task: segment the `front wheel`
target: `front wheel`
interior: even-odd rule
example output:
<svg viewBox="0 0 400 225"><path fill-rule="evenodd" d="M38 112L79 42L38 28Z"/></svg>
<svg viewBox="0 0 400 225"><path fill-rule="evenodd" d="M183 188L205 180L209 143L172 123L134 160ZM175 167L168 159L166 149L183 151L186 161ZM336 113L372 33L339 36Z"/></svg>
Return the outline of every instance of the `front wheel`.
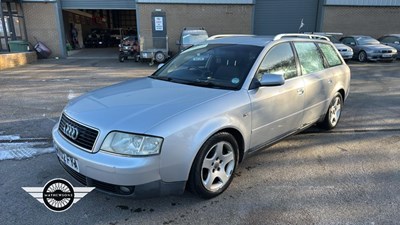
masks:
<svg viewBox="0 0 400 225"><path fill-rule="evenodd" d="M125 56L121 55L119 57L119 61L122 62L126 61L125 60Z"/></svg>
<svg viewBox="0 0 400 225"><path fill-rule="evenodd" d="M365 51L361 51L358 56L359 61L362 62L366 62L367 60L367 55Z"/></svg>
<svg viewBox="0 0 400 225"><path fill-rule="evenodd" d="M339 121L341 114L343 103L343 99L340 93L336 93L330 104L327 112L323 121L319 124L318 125L322 128L327 129L325 130L330 130L336 127Z"/></svg>
<svg viewBox="0 0 400 225"><path fill-rule="evenodd" d="M238 144L234 137L230 133L222 132L214 135L205 142L198 153L192 166L189 178L189 187L192 192L203 198L207 199L215 197L225 191L232 181L234 172L238 162Z"/></svg>

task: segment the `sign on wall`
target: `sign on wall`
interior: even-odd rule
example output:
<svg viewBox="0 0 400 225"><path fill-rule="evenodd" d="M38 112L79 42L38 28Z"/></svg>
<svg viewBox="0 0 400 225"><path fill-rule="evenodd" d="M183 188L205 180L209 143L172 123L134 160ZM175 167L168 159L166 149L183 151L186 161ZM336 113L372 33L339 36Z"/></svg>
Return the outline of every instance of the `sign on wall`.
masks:
<svg viewBox="0 0 400 225"><path fill-rule="evenodd" d="M155 29L155 31L162 31L164 30L163 21L163 17L154 17Z"/></svg>

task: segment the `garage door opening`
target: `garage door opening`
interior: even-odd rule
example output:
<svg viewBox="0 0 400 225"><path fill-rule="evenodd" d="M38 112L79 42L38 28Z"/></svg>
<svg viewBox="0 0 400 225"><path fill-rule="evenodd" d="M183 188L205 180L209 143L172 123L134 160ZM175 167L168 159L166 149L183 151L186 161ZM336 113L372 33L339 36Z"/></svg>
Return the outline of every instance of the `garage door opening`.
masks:
<svg viewBox="0 0 400 225"><path fill-rule="evenodd" d="M66 40L65 46L67 50L69 58L75 57L76 58L118 58L119 51L118 46L123 38L129 36L137 36L136 10L118 10L96 9L65 9L62 11L63 15L65 40Z"/></svg>

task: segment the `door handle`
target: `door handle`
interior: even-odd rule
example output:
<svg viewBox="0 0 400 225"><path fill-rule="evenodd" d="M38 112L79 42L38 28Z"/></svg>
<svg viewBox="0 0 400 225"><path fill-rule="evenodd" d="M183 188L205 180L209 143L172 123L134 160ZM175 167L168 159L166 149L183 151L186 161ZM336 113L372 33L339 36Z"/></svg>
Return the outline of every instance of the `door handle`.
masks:
<svg viewBox="0 0 400 225"><path fill-rule="evenodd" d="M302 88L297 90L298 95L303 95L304 93L304 89Z"/></svg>

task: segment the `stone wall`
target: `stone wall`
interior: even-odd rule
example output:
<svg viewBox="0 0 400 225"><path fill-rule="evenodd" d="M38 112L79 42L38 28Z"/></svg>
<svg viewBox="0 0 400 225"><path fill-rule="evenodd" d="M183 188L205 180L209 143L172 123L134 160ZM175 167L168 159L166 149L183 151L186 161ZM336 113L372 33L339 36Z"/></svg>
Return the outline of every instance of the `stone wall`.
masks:
<svg viewBox="0 0 400 225"><path fill-rule="evenodd" d="M374 7L352 6L325 6L324 11L325 9L323 24L323 31L328 32L340 32L349 35L353 34L358 35L366 35L378 38L385 34L393 33L397 34L400 33L400 28L399 24L400 18L400 7Z"/></svg>
<svg viewBox="0 0 400 225"><path fill-rule="evenodd" d="M21 53L14 53L0 54L0 71L2 70L11 68L24 65L38 61L37 60L37 56L35 52L23 52Z"/></svg>
<svg viewBox="0 0 400 225"><path fill-rule="evenodd" d="M251 34L252 30L252 23L253 5L237 5L193 4L149 4L137 3L137 13L139 24L139 36L147 38L151 38L152 34L151 13L157 9L160 9L166 12L167 29L167 33L169 40L169 47L171 51L176 53L179 47L176 43L180 36L181 32L184 27L204 27L210 36L217 34Z"/></svg>
<svg viewBox="0 0 400 225"><path fill-rule="evenodd" d="M36 42L35 38L36 36L37 40L43 42L47 47L51 49L52 53L51 57L60 56L62 55L60 41L60 35L58 31L58 27L61 26L57 23L56 14L56 4L52 3L24 3L23 8L25 16L25 21L27 30L28 40L33 46Z"/></svg>

